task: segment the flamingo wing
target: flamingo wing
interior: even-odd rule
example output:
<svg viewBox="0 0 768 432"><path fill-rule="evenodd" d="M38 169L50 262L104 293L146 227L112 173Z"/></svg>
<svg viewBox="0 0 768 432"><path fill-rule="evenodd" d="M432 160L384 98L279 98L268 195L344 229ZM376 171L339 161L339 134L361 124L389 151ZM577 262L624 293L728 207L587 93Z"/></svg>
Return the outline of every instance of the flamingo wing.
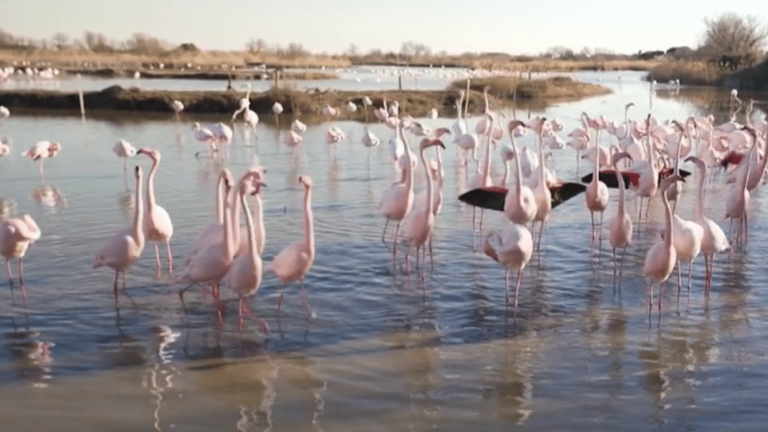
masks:
<svg viewBox="0 0 768 432"><path fill-rule="evenodd" d="M509 189L497 186L491 186L470 190L459 196L459 200L473 206L491 210L504 211L504 203ZM559 182L549 187L551 198L552 209L586 190L586 186L578 183L564 182Z"/></svg>

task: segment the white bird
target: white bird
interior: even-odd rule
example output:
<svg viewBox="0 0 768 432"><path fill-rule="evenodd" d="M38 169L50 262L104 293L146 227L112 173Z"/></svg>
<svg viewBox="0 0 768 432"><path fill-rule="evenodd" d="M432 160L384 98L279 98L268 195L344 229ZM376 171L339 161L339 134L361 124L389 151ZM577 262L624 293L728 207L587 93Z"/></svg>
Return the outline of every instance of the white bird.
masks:
<svg viewBox="0 0 768 432"><path fill-rule="evenodd" d="M132 146L128 141L122 139L114 145L112 150L118 157L123 158L124 166L124 171L127 171L127 158L135 156L138 150Z"/></svg>
<svg viewBox="0 0 768 432"><path fill-rule="evenodd" d="M43 162L47 158L52 158L56 156L61 149L61 144L58 142L44 141L40 141L28 150L22 153L22 156L29 158L39 163L40 179L43 180L44 174Z"/></svg>
<svg viewBox="0 0 768 432"><path fill-rule="evenodd" d="M486 236L484 244L484 250L485 254L501 264L505 271L505 301L507 306L509 303L509 272L512 270L517 270L517 276L515 285L514 302L514 314L516 318L520 284L524 268L530 260L533 250L533 241L531 233L525 226L510 223L501 231L497 230L493 231Z"/></svg>
<svg viewBox="0 0 768 432"><path fill-rule="evenodd" d="M10 112L8 108L4 106L0 105L0 118L5 119L3 118L7 118L10 116Z"/></svg>
<svg viewBox="0 0 768 432"><path fill-rule="evenodd" d="M437 109L433 108L428 112L428 113L427 117L430 119L437 119L438 117L438 113Z"/></svg>
<svg viewBox="0 0 768 432"><path fill-rule="evenodd" d="M345 108L347 112L347 113L351 114L357 111L357 106L354 102L350 101L346 104Z"/></svg>
<svg viewBox="0 0 768 432"><path fill-rule="evenodd" d="M16 258L18 262L19 282L23 298L26 300L26 293L23 281L23 260L29 246L41 237L41 232L38 226L30 215L26 214L19 218L11 218L3 220L0 224L0 254L6 259L6 267L9 279L12 283L13 279L10 264L10 260Z"/></svg>
<svg viewBox="0 0 768 432"><path fill-rule="evenodd" d="M278 102L276 102L273 104L272 111L275 116L280 115L283 111L283 105Z"/></svg>
<svg viewBox="0 0 768 432"><path fill-rule="evenodd" d="M298 119L296 119L292 122L291 126L291 130L297 133L304 133L306 130L306 125Z"/></svg>
<svg viewBox="0 0 768 432"><path fill-rule="evenodd" d="M180 114L184 109L184 105L181 101L177 100L174 100L171 105L178 119Z"/></svg>
<svg viewBox="0 0 768 432"><path fill-rule="evenodd" d="M1 139L0 140L0 157L3 157L9 154L10 154L10 146L5 138Z"/></svg>

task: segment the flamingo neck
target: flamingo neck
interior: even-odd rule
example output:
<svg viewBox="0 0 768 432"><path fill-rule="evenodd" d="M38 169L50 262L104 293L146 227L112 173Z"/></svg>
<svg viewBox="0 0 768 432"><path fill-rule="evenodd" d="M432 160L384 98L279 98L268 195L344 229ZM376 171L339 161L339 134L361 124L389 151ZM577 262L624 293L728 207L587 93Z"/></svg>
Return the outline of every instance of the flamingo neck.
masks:
<svg viewBox="0 0 768 432"><path fill-rule="evenodd" d="M147 211L150 212L156 207L156 200L154 190L154 178L158 169L159 165L159 161L153 158L153 164L149 172L147 180Z"/></svg>
<svg viewBox="0 0 768 432"><path fill-rule="evenodd" d="M468 118L468 109L470 98L470 79L467 79L466 86L466 95L464 111L464 118Z"/></svg>
<svg viewBox="0 0 768 432"><path fill-rule="evenodd" d="M629 107L626 107L625 110L625 127L626 131L625 136L621 139L625 139L627 138L631 135L630 130L629 124L628 113Z"/></svg>
<svg viewBox="0 0 768 432"><path fill-rule="evenodd" d="M598 181L599 165L600 150L599 137L600 130L598 129L596 134L595 147L595 154L593 174L593 181L596 182Z"/></svg>
<svg viewBox="0 0 768 432"><path fill-rule="evenodd" d="M491 157L492 151L492 122L488 134L487 147L486 152L485 159L482 171L482 176L483 174L486 184L490 178Z"/></svg>
<svg viewBox="0 0 768 432"><path fill-rule="evenodd" d="M666 235L664 240L665 246L668 250L672 248L673 229L672 218L672 210L670 206L669 202L666 196L666 192L661 194L663 204L665 208L666 230L667 235Z"/></svg>
<svg viewBox="0 0 768 432"><path fill-rule="evenodd" d="M232 212L230 214L232 226L232 238L234 245L235 249L239 248L241 235L240 223L241 203L239 196L241 193L242 186L239 185L236 200L233 196L232 208Z"/></svg>
<svg viewBox="0 0 768 432"><path fill-rule="evenodd" d="M538 138L538 145L539 167L539 184L546 187L545 174L544 160L543 151L543 144L542 135L539 131Z"/></svg>
<svg viewBox="0 0 768 432"><path fill-rule="evenodd" d="M509 178L510 171L509 166L509 162L505 160L504 165L504 174L501 182L501 186L506 186L508 182Z"/></svg>
<svg viewBox="0 0 768 432"><path fill-rule="evenodd" d="M239 200L238 200L245 211L245 217L247 229L248 240L249 250L254 261L260 256L259 253L256 240L256 235L254 231L254 224L250 209L248 207L246 200L246 194L244 190L239 193Z"/></svg>
<svg viewBox="0 0 768 432"><path fill-rule="evenodd" d="M399 133L404 145L405 151L405 156L407 160L406 169L405 185L408 190L412 192L413 186L413 162L411 158L411 151L408 143L401 129L398 129L398 133Z"/></svg>
<svg viewBox="0 0 768 432"><path fill-rule="evenodd" d="M420 159L425 172L426 180L426 195L427 199L426 208L426 215L433 213L433 185L431 173L429 171L424 153L426 152L426 148L422 148L420 151Z"/></svg>
<svg viewBox="0 0 768 432"><path fill-rule="evenodd" d="M144 213L144 202L142 194L142 177L138 176L136 183L135 200L136 206L132 228L132 236L138 245L144 245L144 232L142 224Z"/></svg>
<svg viewBox="0 0 768 432"><path fill-rule="evenodd" d="M224 181L224 177L220 176L217 183L216 194L216 219L218 224L221 225L223 224L224 212L224 199L223 195L221 191L223 186Z"/></svg>
<svg viewBox="0 0 768 432"><path fill-rule="evenodd" d="M234 236L232 224L231 207L230 203L233 197L233 188L230 189L227 194L224 210L224 241L225 259L231 260L234 256L235 251L234 242Z"/></svg>
<svg viewBox="0 0 768 432"><path fill-rule="evenodd" d="M263 251L265 240L265 229L263 217L263 207L260 192L255 195L254 199L253 212L253 222L255 227L256 233L257 251L260 256ZM245 207L245 204L242 205Z"/></svg>
<svg viewBox="0 0 768 432"><path fill-rule="evenodd" d="M520 160L520 155L518 152L516 144L514 137L510 131L511 140L515 155L516 175L516 192L519 197L521 195L522 185L522 176Z"/></svg>
<svg viewBox="0 0 768 432"><path fill-rule="evenodd" d="M707 172L706 164L702 162L698 164L700 169L699 177L698 182L697 199L697 203L695 213L698 219L703 219L704 195L704 185Z"/></svg>
<svg viewBox="0 0 768 432"><path fill-rule="evenodd" d="M313 215L311 205L311 187L307 187L305 192L304 201L304 220L305 238L305 242L309 255L313 257L315 250L314 238L313 219Z"/></svg>
<svg viewBox="0 0 768 432"><path fill-rule="evenodd" d="M618 203L618 213L622 215L625 214L625 183L619 167L617 163L614 163L614 167L617 179L619 184Z"/></svg>

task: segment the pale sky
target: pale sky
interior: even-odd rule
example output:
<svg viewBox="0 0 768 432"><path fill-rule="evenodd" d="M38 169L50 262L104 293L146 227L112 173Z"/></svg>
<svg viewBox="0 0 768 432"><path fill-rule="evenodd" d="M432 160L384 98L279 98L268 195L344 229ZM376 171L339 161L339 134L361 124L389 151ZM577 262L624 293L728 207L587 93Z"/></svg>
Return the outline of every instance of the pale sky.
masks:
<svg viewBox="0 0 768 432"><path fill-rule="evenodd" d="M666 49L673 46L696 45L703 33L703 19L731 11L744 15L752 14L766 20L766 4L758 0L699 0L695 1L649 0L549 0L527 1L502 0L258 0L0 0L0 28L17 35L35 38L49 37L58 31L80 38L85 30L103 33L110 39L126 39L135 32L142 32L174 43L191 42L203 49L241 50L249 39L256 38L283 45L296 41L312 52L342 53L352 42L365 51L372 48L399 51L402 43L409 40L424 43L435 51L445 50L450 53L496 51L517 54L537 54L553 46L565 46L579 51L584 47L609 49L621 53L634 53L640 50Z"/></svg>

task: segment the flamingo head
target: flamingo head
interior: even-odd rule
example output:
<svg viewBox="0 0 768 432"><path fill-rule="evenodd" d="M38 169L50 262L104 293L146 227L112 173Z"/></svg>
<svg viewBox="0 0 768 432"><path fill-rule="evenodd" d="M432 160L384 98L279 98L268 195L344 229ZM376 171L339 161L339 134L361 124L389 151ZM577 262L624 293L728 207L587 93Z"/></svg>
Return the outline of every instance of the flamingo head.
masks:
<svg viewBox="0 0 768 432"><path fill-rule="evenodd" d="M701 159L697 157L693 156L690 156L685 159L685 162L693 162L697 167L701 169L705 169L706 167L706 163Z"/></svg>
<svg viewBox="0 0 768 432"><path fill-rule="evenodd" d="M49 153L51 153L51 156L55 156L61 149L61 144L58 142L51 142L48 149Z"/></svg>
<svg viewBox="0 0 768 432"><path fill-rule="evenodd" d="M522 127L525 128L526 126L524 123L518 120L511 120L508 124L508 130L510 134L518 127Z"/></svg>
<svg viewBox="0 0 768 432"><path fill-rule="evenodd" d="M199 122L195 122L192 127L192 130L198 131L201 127L200 123Z"/></svg>
<svg viewBox="0 0 768 432"><path fill-rule="evenodd" d="M135 166L135 176L137 179L141 178L143 172L141 166Z"/></svg>
<svg viewBox="0 0 768 432"><path fill-rule="evenodd" d="M312 181L310 177L306 175L304 175L299 177L299 183L301 183L306 189L310 189L312 186Z"/></svg>
<svg viewBox="0 0 768 432"><path fill-rule="evenodd" d="M438 146L445 150L445 146L442 141L438 139L434 139L424 138L420 143L420 147L419 145L420 150L423 150L429 147L436 146Z"/></svg>
<svg viewBox="0 0 768 432"><path fill-rule="evenodd" d="M618 162L619 161L624 158L627 158L632 161L633 159L631 155L629 153L625 152L617 152L619 153L615 153L612 157L612 163L614 167L616 167Z"/></svg>
<svg viewBox="0 0 768 432"><path fill-rule="evenodd" d="M158 150L147 147L143 147L136 152L137 155L142 154L146 155L151 158L154 162L158 162L161 158L161 154Z"/></svg>
<svg viewBox="0 0 768 432"><path fill-rule="evenodd" d="M226 168L224 170L223 168L221 175L223 179L225 187L225 189L228 193L231 189L233 184L233 178L230 170Z"/></svg>

